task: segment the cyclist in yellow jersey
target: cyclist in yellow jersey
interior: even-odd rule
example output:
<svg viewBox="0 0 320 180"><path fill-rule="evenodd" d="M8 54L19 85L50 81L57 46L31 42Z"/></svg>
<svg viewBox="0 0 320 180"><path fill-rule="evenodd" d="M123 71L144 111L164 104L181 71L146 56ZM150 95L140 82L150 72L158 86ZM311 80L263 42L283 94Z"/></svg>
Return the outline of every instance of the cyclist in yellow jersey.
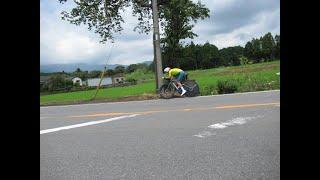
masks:
<svg viewBox="0 0 320 180"><path fill-rule="evenodd" d="M185 77L185 72L182 70L178 68L173 68L171 69L170 67L167 67L164 69L164 73L168 73L168 77L172 79L174 78L178 80L177 85L178 83L178 88L182 90L181 96L185 94L187 92L183 87L181 83L181 82Z"/></svg>

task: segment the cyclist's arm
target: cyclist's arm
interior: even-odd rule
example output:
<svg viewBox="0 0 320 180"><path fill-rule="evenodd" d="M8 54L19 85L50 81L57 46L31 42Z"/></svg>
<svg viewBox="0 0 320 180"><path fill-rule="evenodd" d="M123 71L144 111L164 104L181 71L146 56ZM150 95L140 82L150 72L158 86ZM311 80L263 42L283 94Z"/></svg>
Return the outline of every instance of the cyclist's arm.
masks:
<svg viewBox="0 0 320 180"><path fill-rule="evenodd" d="M172 71L169 71L168 74L168 79L169 77L172 81L173 78L172 73Z"/></svg>
<svg viewBox="0 0 320 180"><path fill-rule="evenodd" d="M168 74L167 78L171 79L169 80L174 80L176 78L172 75L172 71L169 71Z"/></svg>

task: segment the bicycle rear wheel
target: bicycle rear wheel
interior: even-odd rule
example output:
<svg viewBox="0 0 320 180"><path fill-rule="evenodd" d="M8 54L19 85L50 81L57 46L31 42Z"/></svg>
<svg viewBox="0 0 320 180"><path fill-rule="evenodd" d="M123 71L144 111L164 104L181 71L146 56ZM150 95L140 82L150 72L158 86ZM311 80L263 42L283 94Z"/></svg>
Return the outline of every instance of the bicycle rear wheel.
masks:
<svg viewBox="0 0 320 180"><path fill-rule="evenodd" d="M198 85L195 81L189 80L187 81L183 84L184 88L187 90L187 94L186 92L185 96L190 97L199 96L200 94L199 86Z"/></svg>

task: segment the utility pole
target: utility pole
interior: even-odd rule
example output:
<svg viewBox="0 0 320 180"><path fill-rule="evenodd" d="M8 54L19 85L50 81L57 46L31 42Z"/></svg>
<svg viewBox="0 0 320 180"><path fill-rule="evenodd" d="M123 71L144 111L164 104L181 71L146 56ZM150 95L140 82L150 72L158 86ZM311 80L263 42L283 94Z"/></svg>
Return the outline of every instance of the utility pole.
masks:
<svg viewBox="0 0 320 180"><path fill-rule="evenodd" d="M96 91L94 95L91 99L91 100L95 100L96 97L100 87L105 74L107 70L107 66L108 62L105 63L107 64L104 66L104 69L101 74L99 83L97 87ZM110 59L110 57L114 44L112 44L112 46L110 50L109 57L108 55L107 61Z"/></svg>
<svg viewBox="0 0 320 180"><path fill-rule="evenodd" d="M162 68L162 63L160 45L160 36L159 29L158 4L157 0L152 0L152 4L153 22L153 35L154 53L155 68L156 76L156 91L159 92L159 90L162 84L162 75L163 77Z"/></svg>
<svg viewBox="0 0 320 180"><path fill-rule="evenodd" d="M103 79L104 77L104 75L106 71L106 67L105 65L103 72L101 73L100 80L95 93L91 100L95 100L96 97L100 87Z"/></svg>
<svg viewBox="0 0 320 180"><path fill-rule="evenodd" d="M157 66L156 56L155 55L156 53L155 49L156 51L155 42L155 34L153 34L153 44L154 58L153 60L155 73L156 87L156 93L158 93L158 89L160 88L158 82Z"/></svg>

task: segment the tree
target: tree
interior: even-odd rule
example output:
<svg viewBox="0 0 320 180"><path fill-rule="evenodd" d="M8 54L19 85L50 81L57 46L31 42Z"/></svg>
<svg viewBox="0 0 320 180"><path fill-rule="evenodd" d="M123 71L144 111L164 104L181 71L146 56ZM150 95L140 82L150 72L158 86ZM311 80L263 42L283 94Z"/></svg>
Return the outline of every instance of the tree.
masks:
<svg viewBox="0 0 320 180"><path fill-rule="evenodd" d="M240 65L240 58L243 56L244 48L240 46L233 46L235 47L230 47L221 49L219 52L221 60L221 65L226 66L231 66L231 65L235 66Z"/></svg>
<svg viewBox="0 0 320 180"><path fill-rule="evenodd" d="M138 68L137 64L130 64L126 69L127 74L128 73L131 73L135 71L136 69L137 71L137 66Z"/></svg>
<svg viewBox="0 0 320 180"><path fill-rule="evenodd" d="M54 74L56 75L52 75L44 85L43 89L45 89L49 91L64 90L69 89L73 86L73 82L64 75L60 74Z"/></svg>
<svg viewBox="0 0 320 180"><path fill-rule="evenodd" d="M252 41L253 49L253 58L254 62L258 63L259 62L260 62L263 57L262 50L262 45L260 40L259 39L255 39L255 37Z"/></svg>
<svg viewBox="0 0 320 180"><path fill-rule="evenodd" d="M192 40L190 44L190 45L186 47L186 52L184 57L185 57L187 61L188 59L189 65L190 63L192 68L193 65L194 68L192 69L198 69L198 64L197 60L195 56L196 47L194 43L193 42ZM191 68L187 68L190 69L191 69Z"/></svg>
<svg viewBox="0 0 320 180"><path fill-rule="evenodd" d="M259 38L254 38L249 42L246 43L244 53L245 56L251 59L256 63L260 62L264 59L268 61L272 60L276 58L280 58L280 36L276 35L274 39L272 35L269 31L268 33L267 33L263 36L258 39Z"/></svg>
<svg viewBox="0 0 320 180"><path fill-rule="evenodd" d="M100 71L94 70L96 71L92 71L88 74L88 78L96 78L100 77L100 76L102 72Z"/></svg>
<svg viewBox="0 0 320 180"><path fill-rule="evenodd" d="M240 46L234 46L236 47L231 47L232 51L232 57L231 62L233 66L237 66L241 64L241 57L242 57L244 52L244 48Z"/></svg>
<svg viewBox="0 0 320 180"><path fill-rule="evenodd" d="M261 38L262 50L262 55L265 59L269 60L274 59L274 50L275 44L274 39L271 33L270 32L266 34Z"/></svg>
<svg viewBox="0 0 320 180"><path fill-rule="evenodd" d="M280 59L280 35L275 35L275 39L274 37L275 43L274 52L275 58Z"/></svg>
<svg viewBox="0 0 320 180"><path fill-rule="evenodd" d="M139 69L144 72L148 71L148 65L144 63L138 63L137 66L137 71Z"/></svg>
<svg viewBox="0 0 320 180"><path fill-rule="evenodd" d="M120 65L120 66L115 67L114 72L116 74L120 73L124 73L125 71L125 67Z"/></svg>
<svg viewBox="0 0 320 180"><path fill-rule="evenodd" d="M131 64L127 67L125 72L127 73L131 73L139 69L145 72L148 71L149 67L147 64L143 63L140 63L136 64Z"/></svg>
<svg viewBox="0 0 320 180"><path fill-rule="evenodd" d="M186 45L186 46L182 48L182 58L180 64L181 62L181 68L185 69L183 70L188 70L195 69L197 68L197 64L195 63L194 50L195 46L193 42L191 42L190 45Z"/></svg>
<svg viewBox="0 0 320 180"><path fill-rule="evenodd" d="M209 68L217 67L217 65L219 58L219 53L218 48L214 45L213 45L208 42L206 42L201 49L201 53L203 58L202 61L202 68L208 69Z"/></svg>
<svg viewBox="0 0 320 180"><path fill-rule="evenodd" d="M181 57L181 49L180 40L188 38L192 39L197 36L191 29L195 26L190 22L196 23L198 19L203 19L209 17L209 9L199 2L196 4L189 0L172 0L167 3L163 5L163 7L160 11L161 24L163 28L164 32L164 38L161 39L162 45L165 51L165 55L164 55L167 66L179 66L179 57Z"/></svg>
<svg viewBox="0 0 320 180"><path fill-rule="evenodd" d="M241 65L245 65L250 63L249 59L248 58L244 56L240 56L239 58L240 62Z"/></svg>
<svg viewBox="0 0 320 180"><path fill-rule="evenodd" d="M216 67L218 67L219 59L219 51L217 47L207 42L203 45L196 45L192 42L188 45L182 48L181 67L184 69L188 70L201 68L202 69L206 69Z"/></svg>
<svg viewBox="0 0 320 180"><path fill-rule="evenodd" d="M244 56L246 56L248 58L253 59L254 57L254 50L253 45L250 41L246 43L244 51Z"/></svg>
<svg viewBox="0 0 320 180"><path fill-rule="evenodd" d="M121 24L125 22L121 14L121 13L124 12L126 7L132 6L133 12L133 16L137 17L138 21L138 25L134 28L135 32L137 29L139 33L149 33L151 29L152 16L150 0L74 0L76 6L69 11L70 12L64 11L62 13L62 19L67 21L72 24L79 25L83 24L87 25L89 31L94 30L94 32L99 34L101 38L101 43L104 43L109 40L114 41L114 33L120 33L123 29ZM158 5L166 4L168 0L158 0ZM64 3L69 0L59 0L60 3Z"/></svg>
<svg viewBox="0 0 320 180"><path fill-rule="evenodd" d="M106 70L105 75L108 76L113 76L115 73L115 71L111 69L107 69L109 70Z"/></svg>

